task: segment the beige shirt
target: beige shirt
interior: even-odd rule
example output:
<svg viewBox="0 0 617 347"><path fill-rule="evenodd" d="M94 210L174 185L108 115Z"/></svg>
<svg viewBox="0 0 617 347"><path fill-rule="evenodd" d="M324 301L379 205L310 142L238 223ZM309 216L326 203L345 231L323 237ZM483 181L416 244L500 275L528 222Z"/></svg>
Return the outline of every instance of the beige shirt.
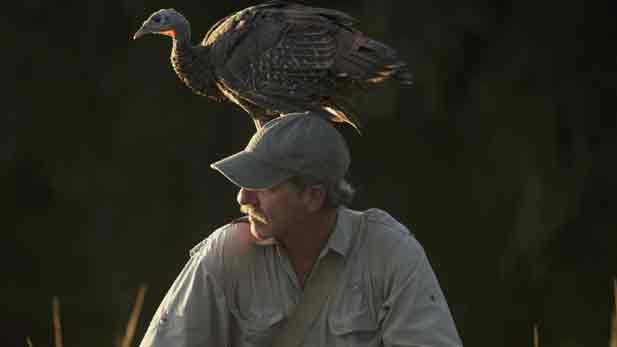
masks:
<svg viewBox="0 0 617 347"><path fill-rule="evenodd" d="M336 252L345 258L345 266L336 292L325 305L305 338L303 346L351 346L355 347L382 346L462 346L444 296L422 247L406 228L385 212L377 209L365 210L366 227L355 231L350 209L340 208L336 226L319 258L330 252ZM278 245L257 246L240 233L233 223L217 230L191 251L191 258L171 287L157 310L141 343L141 347L184 346L188 347L209 346L265 347L271 344L273 329L278 326L300 300L303 291L284 248Z"/></svg>

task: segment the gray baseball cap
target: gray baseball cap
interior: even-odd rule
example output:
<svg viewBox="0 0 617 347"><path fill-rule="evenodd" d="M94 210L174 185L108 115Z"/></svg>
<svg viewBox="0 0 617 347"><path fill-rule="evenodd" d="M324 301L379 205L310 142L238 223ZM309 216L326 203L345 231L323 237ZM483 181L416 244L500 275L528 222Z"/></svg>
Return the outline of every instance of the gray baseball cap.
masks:
<svg viewBox="0 0 617 347"><path fill-rule="evenodd" d="M244 150L214 163L210 166L219 171L228 179L237 186L249 189L267 189L292 177L301 175L311 177L325 183L334 183L344 177L350 164L350 154L343 136L325 119L310 112L288 114L271 120L255 133Z"/></svg>

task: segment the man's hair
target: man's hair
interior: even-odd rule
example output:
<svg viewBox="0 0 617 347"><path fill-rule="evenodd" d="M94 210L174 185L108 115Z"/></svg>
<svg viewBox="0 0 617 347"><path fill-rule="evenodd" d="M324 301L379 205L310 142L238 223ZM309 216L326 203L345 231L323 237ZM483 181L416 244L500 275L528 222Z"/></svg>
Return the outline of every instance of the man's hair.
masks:
<svg viewBox="0 0 617 347"><path fill-rule="evenodd" d="M336 208L342 205L348 205L352 202L355 192L355 190L350 183L343 179L341 179L334 183L325 183L313 177L303 175L301 176L295 176L289 179L289 182L295 185L298 189L302 190L310 186L317 185L323 185L326 189L326 195L323 208Z"/></svg>

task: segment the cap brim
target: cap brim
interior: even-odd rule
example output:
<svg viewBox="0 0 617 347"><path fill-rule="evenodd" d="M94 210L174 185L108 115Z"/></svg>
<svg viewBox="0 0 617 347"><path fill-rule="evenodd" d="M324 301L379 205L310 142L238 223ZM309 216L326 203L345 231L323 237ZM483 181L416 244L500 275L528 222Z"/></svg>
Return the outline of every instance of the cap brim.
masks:
<svg viewBox="0 0 617 347"><path fill-rule="evenodd" d="M276 185L293 176L294 174L288 171L275 167L257 159L252 152L242 151L233 155L211 164L211 167L219 171L228 179L237 186L248 189L267 189Z"/></svg>

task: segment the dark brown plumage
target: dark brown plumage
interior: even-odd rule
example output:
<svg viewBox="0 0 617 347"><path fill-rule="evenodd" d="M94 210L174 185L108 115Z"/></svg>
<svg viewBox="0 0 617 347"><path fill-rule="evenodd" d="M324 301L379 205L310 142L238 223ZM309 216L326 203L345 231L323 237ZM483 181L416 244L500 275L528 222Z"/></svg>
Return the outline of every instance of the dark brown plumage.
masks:
<svg viewBox="0 0 617 347"><path fill-rule="evenodd" d="M201 43L195 46L191 42L190 24L187 19L174 9L163 9L152 14L135 35L135 39L149 33L165 34L174 38L171 56L172 64L179 78L196 93L220 101L227 100L237 104L250 114L258 129L264 122L281 114L311 110L327 112L334 121L346 122L358 128L359 122L349 100L355 91L366 88L391 78L405 84L411 84L411 75L408 71L406 63L399 59L395 51L386 45L368 37L353 27L355 20L344 12L328 9L311 7L282 1L271 1L266 3L244 9L221 20L210 29Z"/></svg>

